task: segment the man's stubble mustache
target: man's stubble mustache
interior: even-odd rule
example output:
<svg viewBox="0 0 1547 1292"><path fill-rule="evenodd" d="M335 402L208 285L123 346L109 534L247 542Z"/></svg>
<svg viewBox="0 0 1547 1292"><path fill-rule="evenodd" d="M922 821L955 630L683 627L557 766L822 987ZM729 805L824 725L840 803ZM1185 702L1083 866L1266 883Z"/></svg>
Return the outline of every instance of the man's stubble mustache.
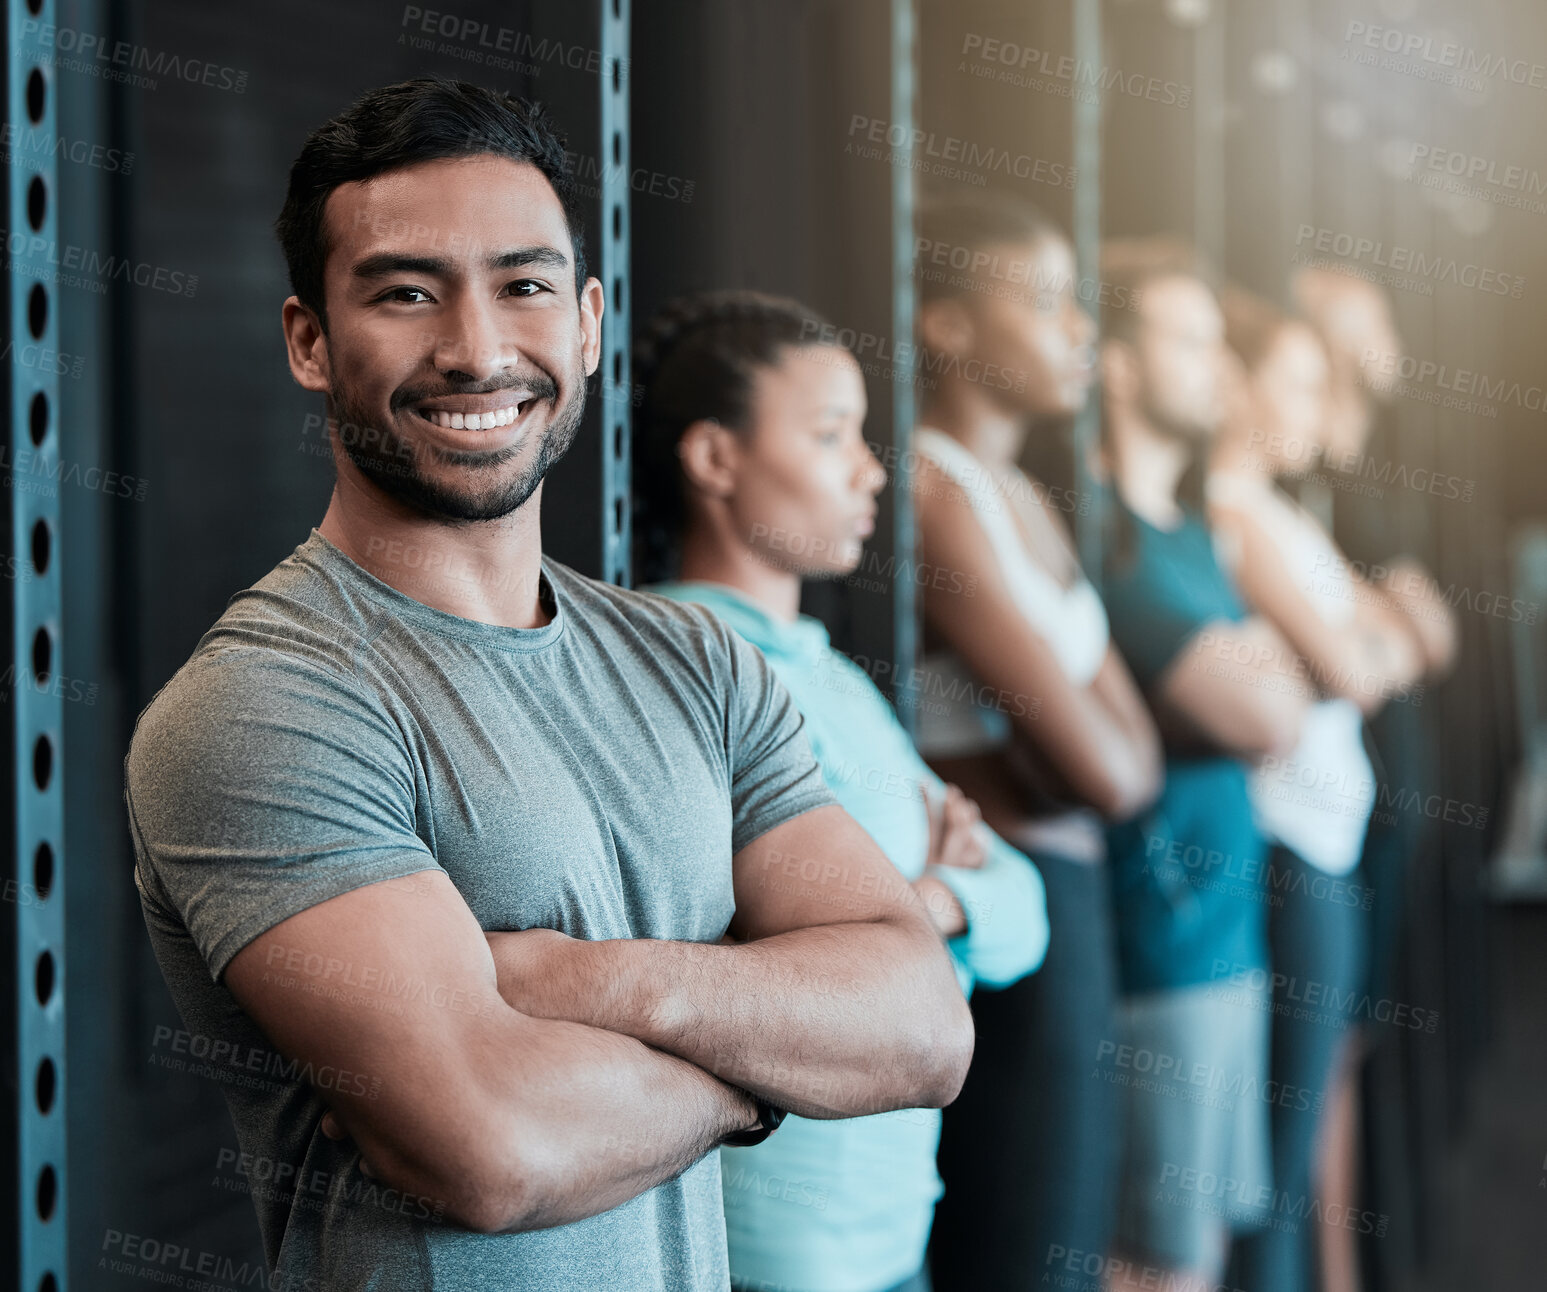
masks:
<svg viewBox="0 0 1547 1292"><path fill-rule="evenodd" d="M475 467L481 472L494 470L518 456L526 448L524 441L491 453L463 452L409 444L389 425L375 435L340 437L344 450L357 469L391 497L420 512L456 524L500 519L523 506L550 470L569 451L583 421L586 398L584 377L575 382L574 393L542 431L542 440L532 465L492 497L477 498L428 478L419 470L420 452L433 453L441 462ZM535 402L551 401L557 394L557 384L545 374L529 379L504 381L431 394L417 391L399 392L392 402L402 408L440 396L455 394L484 394L503 389L529 389ZM348 394L328 400L328 418L339 425L360 427L370 425Z"/></svg>

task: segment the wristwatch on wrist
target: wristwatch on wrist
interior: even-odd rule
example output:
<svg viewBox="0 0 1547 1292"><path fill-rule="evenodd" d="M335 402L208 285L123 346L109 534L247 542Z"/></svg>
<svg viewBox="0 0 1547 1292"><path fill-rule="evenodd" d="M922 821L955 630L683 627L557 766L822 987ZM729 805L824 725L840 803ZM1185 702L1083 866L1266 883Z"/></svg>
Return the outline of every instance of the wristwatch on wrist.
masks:
<svg viewBox="0 0 1547 1292"><path fill-rule="evenodd" d="M721 1146L745 1147L759 1144L769 1136L782 1122L786 1115L786 1111L771 1104L762 1098L754 1095L755 1106L758 1116L758 1125L747 1130L734 1132L722 1139Z"/></svg>

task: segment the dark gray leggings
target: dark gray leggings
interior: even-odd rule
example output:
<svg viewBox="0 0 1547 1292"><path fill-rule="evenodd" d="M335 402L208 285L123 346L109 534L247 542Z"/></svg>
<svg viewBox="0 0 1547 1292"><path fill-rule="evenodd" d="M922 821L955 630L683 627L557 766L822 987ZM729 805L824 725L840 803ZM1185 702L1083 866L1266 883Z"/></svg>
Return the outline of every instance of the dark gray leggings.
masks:
<svg viewBox="0 0 1547 1292"><path fill-rule="evenodd" d="M1356 1003L1364 993L1368 914L1362 908L1363 886L1359 870L1344 878L1340 886L1284 848L1275 846L1270 856L1270 891L1282 895L1282 902L1270 908L1269 931L1271 961L1276 983L1271 1038L1270 1068L1274 1094L1271 1117L1276 1226L1247 1236L1236 1243L1230 1285L1261 1292L1310 1292L1314 1222L1304 1218L1324 1210L1312 1205L1311 1170L1317 1132L1324 1113L1340 1044L1348 1033L1349 1011L1329 1007L1328 1001ZM1307 997L1318 1002L1314 1008L1305 1008Z"/></svg>
<svg viewBox="0 0 1547 1292"><path fill-rule="evenodd" d="M1004 990L976 989L972 1001L978 1041L963 1093L945 1109L939 1163L946 1191L937 1209L929 1258L936 1292L1013 1292L1057 1286L1083 1292L1099 1292L1101 1279L1078 1272L1085 1255L1105 1255L1114 1223L1119 1136L1116 1088L1100 1079L1097 1048L1115 1036L1116 965L1106 867L1038 855L1034 859L1044 880L1051 936L1047 958L1039 971Z"/></svg>

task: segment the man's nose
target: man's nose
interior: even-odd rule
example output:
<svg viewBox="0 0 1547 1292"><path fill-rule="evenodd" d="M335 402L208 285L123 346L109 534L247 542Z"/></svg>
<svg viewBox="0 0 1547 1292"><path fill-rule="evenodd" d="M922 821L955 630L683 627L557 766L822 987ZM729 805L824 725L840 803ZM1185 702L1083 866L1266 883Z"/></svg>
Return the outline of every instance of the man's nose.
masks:
<svg viewBox="0 0 1547 1292"><path fill-rule="evenodd" d="M438 330L435 339L434 365L441 371L461 373L473 380L484 380L502 370L515 366L519 356L515 346L502 328L493 303L468 297L444 317L444 326Z"/></svg>

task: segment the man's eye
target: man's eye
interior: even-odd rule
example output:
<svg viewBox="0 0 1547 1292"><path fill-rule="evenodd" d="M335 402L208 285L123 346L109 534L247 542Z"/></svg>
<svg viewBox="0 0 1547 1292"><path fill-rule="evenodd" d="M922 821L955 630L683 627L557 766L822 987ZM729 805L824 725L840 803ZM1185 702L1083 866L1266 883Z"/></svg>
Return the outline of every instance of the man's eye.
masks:
<svg viewBox="0 0 1547 1292"><path fill-rule="evenodd" d="M525 297L533 296L548 290L547 285L537 280L517 280L509 285L513 295Z"/></svg>
<svg viewBox="0 0 1547 1292"><path fill-rule="evenodd" d="M405 303L419 303L430 299L428 292L423 289L412 286L402 286L391 289L379 299ZM418 299L409 299L410 295Z"/></svg>

